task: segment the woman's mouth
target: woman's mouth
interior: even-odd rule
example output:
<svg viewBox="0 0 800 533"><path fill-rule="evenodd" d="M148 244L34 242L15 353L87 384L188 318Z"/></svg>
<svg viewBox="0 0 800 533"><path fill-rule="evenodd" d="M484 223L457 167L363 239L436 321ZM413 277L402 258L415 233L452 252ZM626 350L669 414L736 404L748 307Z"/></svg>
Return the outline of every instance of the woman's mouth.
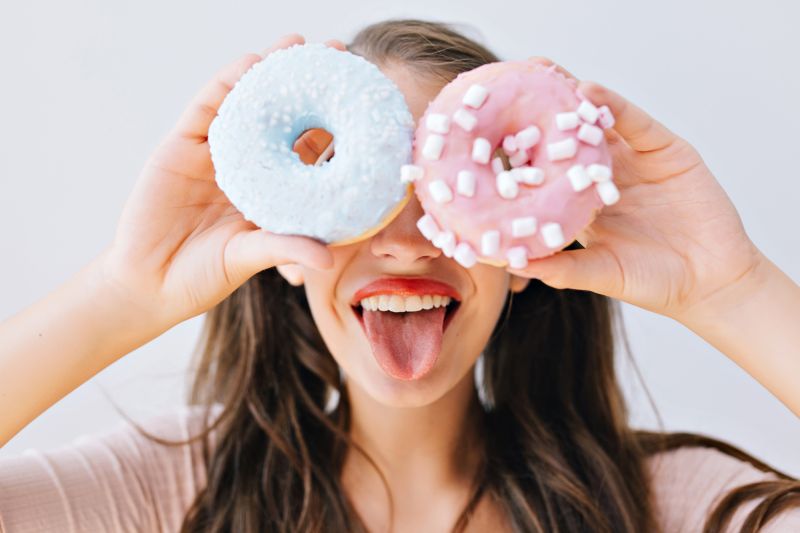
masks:
<svg viewBox="0 0 800 533"><path fill-rule="evenodd" d="M409 380L419 379L430 371L437 359L441 349L443 335L460 306L460 296L454 288L442 282L416 278L390 278L375 281L358 291L351 302L351 306L370 344L374 357L384 371L396 379Z"/></svg>

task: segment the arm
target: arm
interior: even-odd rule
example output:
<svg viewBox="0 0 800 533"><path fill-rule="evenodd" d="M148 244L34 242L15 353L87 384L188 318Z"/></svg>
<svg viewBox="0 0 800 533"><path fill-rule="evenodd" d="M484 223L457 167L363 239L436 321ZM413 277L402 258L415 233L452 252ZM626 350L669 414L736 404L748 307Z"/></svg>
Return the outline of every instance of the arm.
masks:
<svg viewBox="0 0 800 533"><path fill-rule="evenodd" d="M763 385L796 414L800 417L800 287L767 258L763 257L751 274L744 277L737 283L697 304L683 313L677 319L735 362Z"/></svg>
<svg viewBox="0 0 800 533"><path fill-rule="evenodd" d="M114 293L102 280L100 268L105 252L54 291L28 308L0 323L0 403L4 415L0 419L0 447L53 404L119 358L159 335L166 329L156 322L150 314L137 309Z"/></svg>

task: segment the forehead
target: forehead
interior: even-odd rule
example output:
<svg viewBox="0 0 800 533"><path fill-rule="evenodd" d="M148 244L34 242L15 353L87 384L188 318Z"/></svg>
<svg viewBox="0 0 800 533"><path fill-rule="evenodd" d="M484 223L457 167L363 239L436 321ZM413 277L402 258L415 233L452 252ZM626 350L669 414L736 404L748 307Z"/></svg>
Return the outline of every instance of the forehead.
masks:
<svg viewBox="0 0 800 533"><path fill-rule="evenodd" d="M406 102L415 121L418 121L424 112L429 102L433 100L443 87L443 83L431 79L410 68L399 63L390 63L388 64L378 65L381 71L398 86L405 98Z"/></svg>

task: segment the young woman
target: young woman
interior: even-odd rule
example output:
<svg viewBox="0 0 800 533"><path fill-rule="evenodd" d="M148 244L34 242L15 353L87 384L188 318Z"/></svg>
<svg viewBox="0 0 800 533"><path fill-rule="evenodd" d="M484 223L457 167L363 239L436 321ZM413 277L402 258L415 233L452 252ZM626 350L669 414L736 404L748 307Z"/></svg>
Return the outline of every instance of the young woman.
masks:
<svg viewBox="0 0 800 533"><path fill-rule="evenodd" d="M757 249L747 236L735 209L694 148L614 91L585 80L578 87L595 103L609 105L618 122L607 134L622 195L569 249L513 272L481 264L468 270L442 255L414 227L422 207L413 199L390 225L364 242L329 249L307 238L267 234L243 219L215 184L206 137L210 121L231 86L261 55L250 54L223 70L199 94L148 161L123 213L112 245L54 293L0 325L0 443L4 443L48 407L109 364L188 318L208 311L189 409L149 419L146 428L126 424L57 449L0 460L0 524L7 533L26 531L481 531L591 532L800 530L800 483L727 444L703 436L635 431L628 425L625 405L614 372L615 299L675 318L731 358L800 415L800 329L800 288ZM366 283L386 277L427 278L450 284L461 296L442 337L440 355L433 369L420 380L401 381L385 375L373 357L352 296ZM401 89L416 120L445 83L462 72L499 59L487 49L444 25L397 19L364 28L346 48L376 63ZM325 148L311 133L296 148L304 158L313 159ZM293 34L280 40L271 50L304 41Z"/></svg>

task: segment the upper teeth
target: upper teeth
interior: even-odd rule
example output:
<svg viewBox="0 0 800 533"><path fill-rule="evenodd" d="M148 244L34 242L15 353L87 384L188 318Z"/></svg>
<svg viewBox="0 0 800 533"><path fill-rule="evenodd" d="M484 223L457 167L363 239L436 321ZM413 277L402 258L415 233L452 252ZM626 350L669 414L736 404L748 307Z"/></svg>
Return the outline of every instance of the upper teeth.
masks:
<svg viewBox="0 0 800 533"><path fill-rule="evenodd" d="M415 295L407 297L396 295L383 294L362 299L360 304L364 310L375 311L411 312L447 306L451 301L450 296L434 295Z"/></svg>

